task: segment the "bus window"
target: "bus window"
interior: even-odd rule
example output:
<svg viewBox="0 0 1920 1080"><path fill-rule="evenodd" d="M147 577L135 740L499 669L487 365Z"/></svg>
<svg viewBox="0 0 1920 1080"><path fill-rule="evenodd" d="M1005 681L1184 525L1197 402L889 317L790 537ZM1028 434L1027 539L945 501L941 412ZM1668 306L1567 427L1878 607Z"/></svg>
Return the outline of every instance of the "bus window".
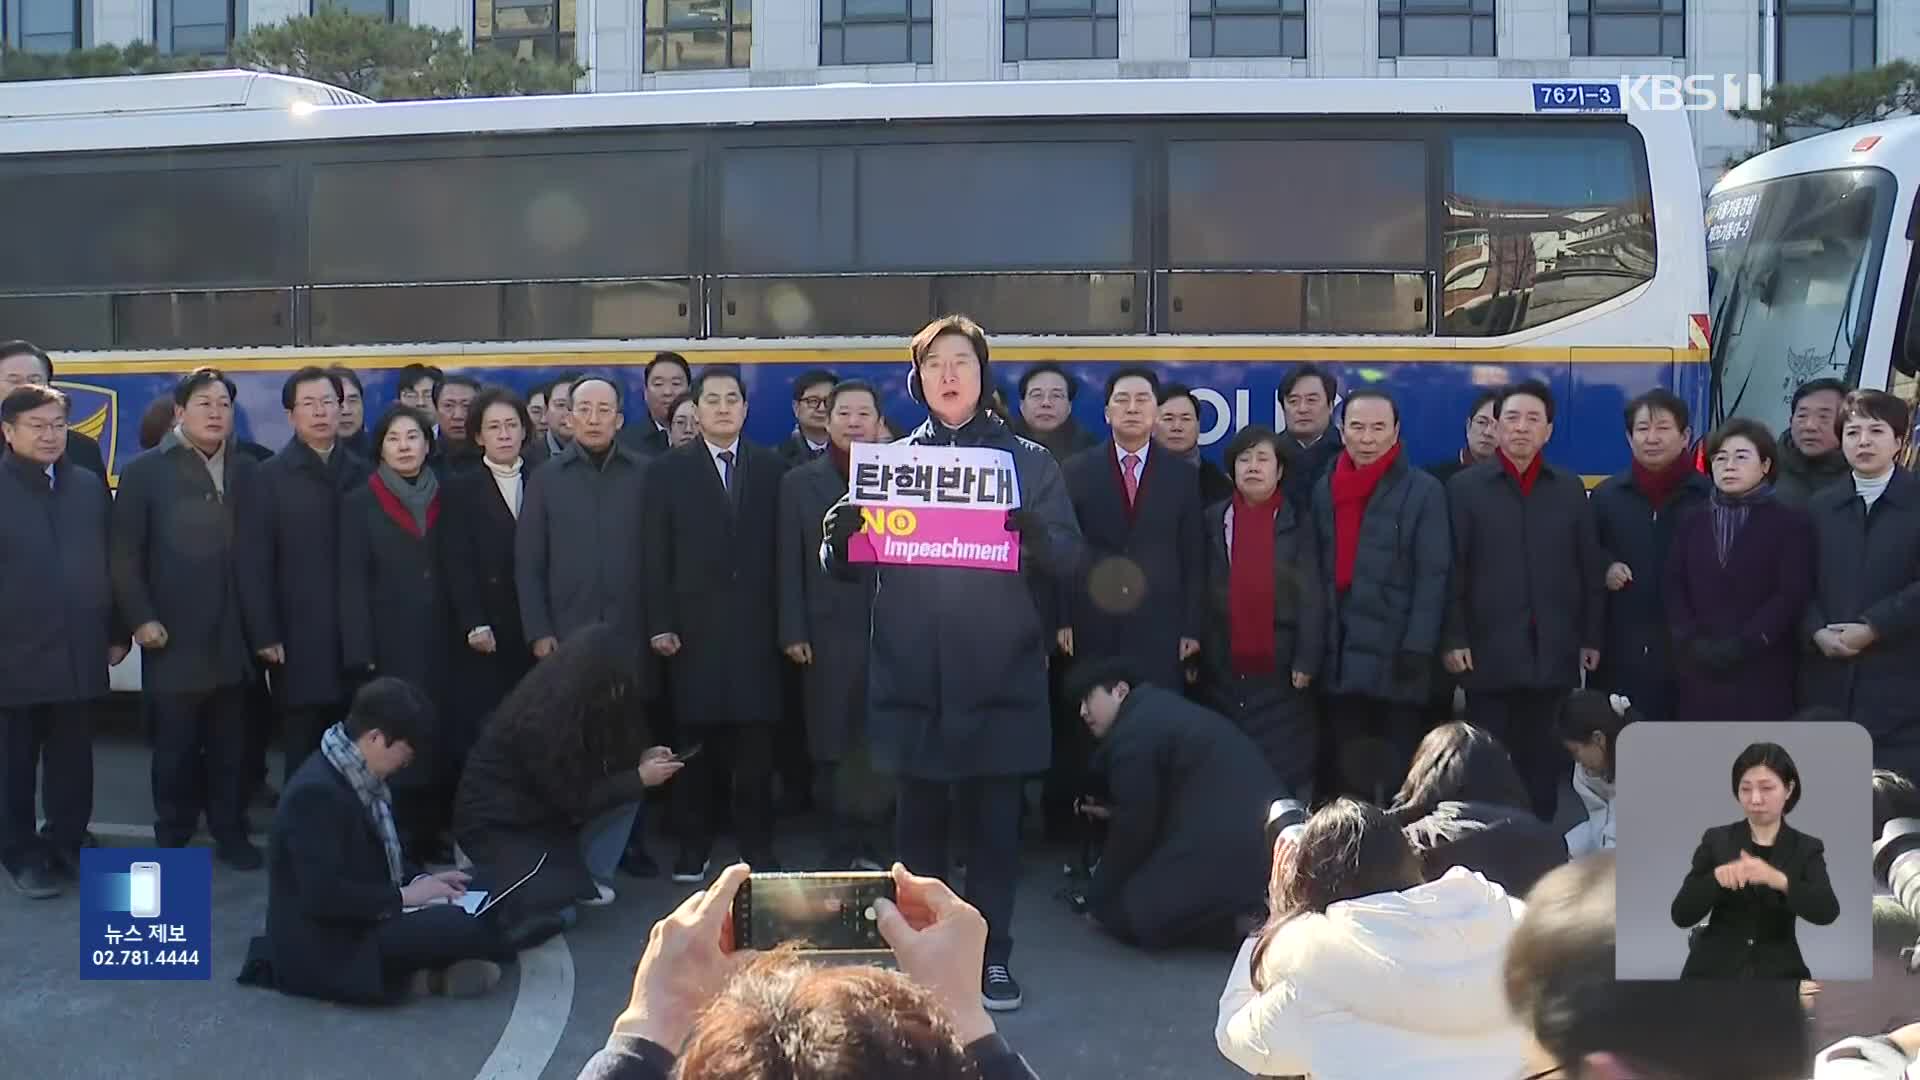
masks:
<svg viewBox="0 0 1920 1080"><path fill-rule="evenodd" d="M1441 334L1490 337L1512 333L1590 308L1652 279L1656 265L1656 249L1650 184L1645 159L1628 128L1602 134L1517 136L1471 135L1452 139L1443 236Z"/></svg>
<svg viewBox="0 0 1920 1080"><path fill-rule="evenodd" d="M1172 269L1226 268L1349 269L1379 266L1416 268L1426 263L1427 233L1426 150L1422 142L1370 140L1174 141L1167 149L1168 250Z"/></svg>
<svg viewBox="0 0 1920 1080"><path fill-rule="evenodd" d="M1878 169L1851 169L1790 176L1723 192L1714 197L1707 210L1708 256L1714 273L1711 298L1715 423L1734 415L1750 416L1777 430L1785 428L1793 389L1807 380L1831 376L1857 383L1880 259L1892 210L1894 180Z"/></svg>

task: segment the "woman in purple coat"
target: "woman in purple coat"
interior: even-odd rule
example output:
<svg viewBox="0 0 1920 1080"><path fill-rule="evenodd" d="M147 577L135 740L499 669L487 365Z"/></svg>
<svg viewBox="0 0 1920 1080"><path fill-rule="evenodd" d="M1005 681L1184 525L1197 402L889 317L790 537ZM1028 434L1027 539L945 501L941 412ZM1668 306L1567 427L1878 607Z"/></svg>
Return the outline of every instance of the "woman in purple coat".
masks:
<svg viewBox="0 0 1920 1080"><path fill-rule="evenodd" d="M1811 526L1805 514L1774 499L1772 482L1778 452L1775 440L1759 423L1735 418L1710 435L1705 446L1715 488L1708 505L1679 523L1667 569L1667 621L1672 634L1678 681L1677 719L1784 721L1793 710L1796 626L1811 591Z"/></svg>

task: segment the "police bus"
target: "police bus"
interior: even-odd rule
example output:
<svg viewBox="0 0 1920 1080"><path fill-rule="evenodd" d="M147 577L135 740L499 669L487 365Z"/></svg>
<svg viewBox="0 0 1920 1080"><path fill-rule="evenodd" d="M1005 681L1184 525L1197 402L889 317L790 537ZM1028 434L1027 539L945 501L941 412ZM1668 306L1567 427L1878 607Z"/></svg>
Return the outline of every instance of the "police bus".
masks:
<svg viewBox="0 0 1920 1080"><path fill-rule="evenodd" d="M1276 423L1278 379L1303 360L1397 395L1415 460L1443 459L1460 448L1466 406L1481 387L1545 378L1562 399L1552 455L1595 479L1627 462L1619 411L1628 396L1664 384L1705 408L1708 343L1700 184L1685 113L1637 109L1611 86L1486 80L1144 80L724 89L375 104L295 79L232 72L0 87L0 226L13 256L0 264L0 336L31 338L55 352L81 428L99 435L114 473L133 455L138 414L190 366L218 364L239 382L241 433L274 447L290 435L277 393L285 374L306 363L346 362L365 374L370 418L395 397L397 369L420 361L525 388L559 369L608 368L638 392L641 366L661 349L744 368L753 438L773 443L791 429L790 377L816 365L873 378L905 416L903 340L933 315L970 312L994 335L994 372L1008 398L1025 366L1053 360L1097 387L1116 363L1145 363L1198 389L1205 446L1249 423ZM1098 429L1099 393L1081 395L1076 412Z"/></svg>
<svg viewBox="0 0 1920 1080"><path fill-rule="evenodd" d="M1711 371L1716 419L1739 414L1762 420L1777 432L1786 429L1791 392L1811 378L1837 377L1859 387L1893 391L1911 404L1916 400L1914 373L1920 369L1920 335L1916 335L1915 188L1920 182L1920 118L1904 118L1824 134L1766 152L1734 168L1712 189L1707 214L1713 341Z"/></svg>

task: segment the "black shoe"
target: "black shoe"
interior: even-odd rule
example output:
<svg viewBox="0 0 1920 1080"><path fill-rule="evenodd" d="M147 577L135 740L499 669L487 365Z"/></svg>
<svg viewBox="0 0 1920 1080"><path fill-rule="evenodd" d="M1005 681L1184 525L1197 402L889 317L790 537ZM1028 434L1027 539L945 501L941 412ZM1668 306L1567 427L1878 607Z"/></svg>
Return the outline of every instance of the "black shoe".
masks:
<svg viewBox="0 0 1920 1080"><path fill-rule="evenodd" d="M672 881L679 883L704 883L710 870L711 860L709 856L683 849L675 862L672 873Z"/></svg>
<svg viewBox="0 0 1920 1080"><path fill-rule="evenodd" d="M29 899L48 899L58 897L63 891L60 883L42 862L30 861L16 868L8 867L8 873L16 890Z"/></svg>
<svg viewBox="0 0 1920 1080"><path fill-rule="evenodd" d="M630 876L645 879L657 878L661 873L659 865L643 847L629 847L623 855L618 865L620 870Z"/></svg>
<svg viewBox="0 0 1920 1080"><path fill-rule="evenodd" d="M260 870L264 864L264 859L259 849L247 839L217 844L216 855L220 861L236 871L248 872Z"/></svg>
<svg viewBox="0 0 1920 1080"><path fill-rule="evenodd" d="M1010 972L1008 965L988 963L984 968L982 980L982 1005L989 1011L1010 1011L1019 1009L1023 1003L1021 988Z"/></svg>

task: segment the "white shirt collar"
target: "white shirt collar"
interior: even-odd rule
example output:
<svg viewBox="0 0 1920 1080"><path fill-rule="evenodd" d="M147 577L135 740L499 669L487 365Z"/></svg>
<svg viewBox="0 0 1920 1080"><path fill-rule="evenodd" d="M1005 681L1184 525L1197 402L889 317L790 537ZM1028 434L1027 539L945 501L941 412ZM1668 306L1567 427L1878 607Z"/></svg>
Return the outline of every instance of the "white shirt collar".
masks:
<svg viewBox="0 0 1920 1080"><path fill-rule="evenodd" d="M739 441L736 437L733 443L725 446L716 446L709 441L702 440L717 469L721 470L723 474L727 466L720 459L719 455L723 452L732 452L734 456L734 464L736 468L739 464Z"/></svg>
<svg viewBox="0 0 1920 1080"><path fill-rule="evenodd" d="M55 464L51 463L45 466L44 471L49 481L49 488L52 489L57 483L55 468Z"/></svg>
<svg viewBox="0 0 1920 1080"><path fill-rule="evenodd" d="M1136 455L1140 463L1140 474L1144 475L1144 469L1152 442L1150 437L1147 442L1137 451L1129 451L1123 448L1116 440L1113 444L1116 460L1124 471L1125 465L1125 459L1129 453Z"/></svg>

